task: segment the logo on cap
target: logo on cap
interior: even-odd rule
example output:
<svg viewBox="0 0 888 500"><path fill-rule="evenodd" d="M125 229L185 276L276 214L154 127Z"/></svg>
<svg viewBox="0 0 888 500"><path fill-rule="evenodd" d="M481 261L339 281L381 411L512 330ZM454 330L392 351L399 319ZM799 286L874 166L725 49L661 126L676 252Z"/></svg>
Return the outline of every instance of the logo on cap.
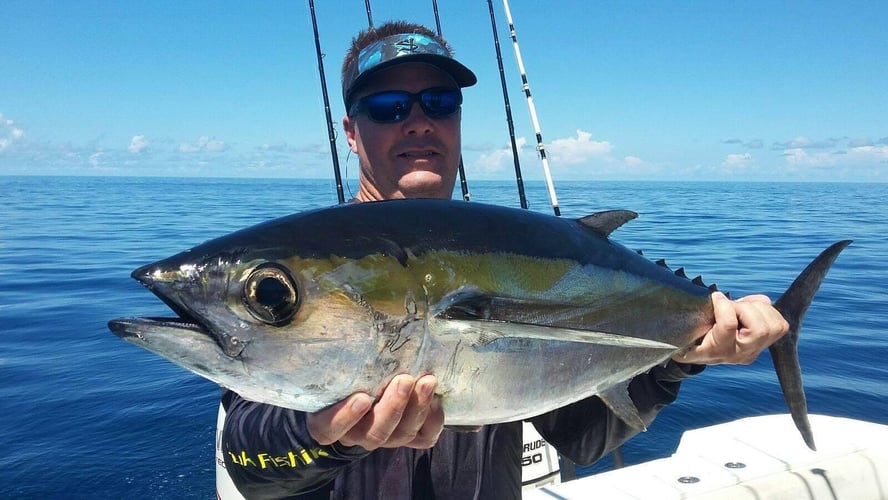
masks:
<svg viewBox="0 0 888 500"><path fill-rule="evenodd" d="M394 44L398 49L399 56L402 53L415 53L419 47L415 42L413 37L409 37L399 41Z"/></svg>

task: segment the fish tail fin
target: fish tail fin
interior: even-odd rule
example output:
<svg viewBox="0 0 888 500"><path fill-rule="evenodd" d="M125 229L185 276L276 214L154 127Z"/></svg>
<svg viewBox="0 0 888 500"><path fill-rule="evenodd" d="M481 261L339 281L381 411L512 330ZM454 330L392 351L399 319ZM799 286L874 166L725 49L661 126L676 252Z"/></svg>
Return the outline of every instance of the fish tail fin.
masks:
<svg viewBox="0 0 888 500"><path fill-rule="evenodd" d="M825 250L807 266L786 291L775 303L775 307L789 324L789 332L769 348L780 385L794 422L810 450L816 450L812 431L808 418L807 405L802 383L801 371L798 357L797 346L802 319L828 271L841 251L850 244L852 240L843 240L832 245Z"/></svg>

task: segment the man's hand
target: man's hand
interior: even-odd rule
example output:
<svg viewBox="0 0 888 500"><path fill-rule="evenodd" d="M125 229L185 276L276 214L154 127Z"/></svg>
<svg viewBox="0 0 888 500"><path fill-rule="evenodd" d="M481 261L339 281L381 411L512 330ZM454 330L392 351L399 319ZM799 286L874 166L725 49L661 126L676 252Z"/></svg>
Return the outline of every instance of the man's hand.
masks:
<svg viewBox="0 0 888 500"><path fill-rule="evenodd" d="M328 445L338 441L344 446L360 446L368 451L380 448L408 447L419 449L431 448L436 443L443 428L444 416L439 400L433 396L437 382L433 375L425 375L416 380L411 375L399 375L391 381L375 405L368 394L356 393L337 404L307 416L308 431L319 444Z"/></svg>
<svg viewBox="0 0 888 500"><path fill-rule="evenodd" d="M772 305L770 299L763 295L750 295L731 302L722 292L714 292L711 297L714 309L715 323L711 330L704 335L700 343L691 347L686 351L673 356L673 360L682 363L707 364L751 364L761 352L782 337L789 329L788 323Z"/></svg>

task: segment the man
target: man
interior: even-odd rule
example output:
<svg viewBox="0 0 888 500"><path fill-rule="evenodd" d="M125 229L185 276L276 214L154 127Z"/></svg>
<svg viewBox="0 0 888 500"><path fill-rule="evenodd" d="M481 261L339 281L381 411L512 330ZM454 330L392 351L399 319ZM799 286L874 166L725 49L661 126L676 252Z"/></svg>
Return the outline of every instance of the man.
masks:
<svg viewBox="0 0 888 500"><path fill-rule="evenodd" d="M342 402L312 414L247 401L228 390L222 397L228 411L222 437L228 472L246 498L520 498L522 423L516 422L486 426L474 433L443 430L444 414L434 394L437 382L433 374L414 379L411 375L397 375L377 399L363 393L354 394ZM350 148L360 159L358 202L417 197L451 198L460 155L461 88L476 84L475 74L452 58L447 43L422 26L403 23L389 23L356 36L343 65L343 96L347 111L343 123ZM785 333L789 327L765 296L750 296L733 303L717 292L713 296L716 324L691 351L632 380L628 389L641 417L648 425L660 410L676 398L681 380L700 372L707 363L751 363L759 353ZM578 463L592 463L638 432L619 419L595 396L532 419L539 433L565 456Z"/></svg>

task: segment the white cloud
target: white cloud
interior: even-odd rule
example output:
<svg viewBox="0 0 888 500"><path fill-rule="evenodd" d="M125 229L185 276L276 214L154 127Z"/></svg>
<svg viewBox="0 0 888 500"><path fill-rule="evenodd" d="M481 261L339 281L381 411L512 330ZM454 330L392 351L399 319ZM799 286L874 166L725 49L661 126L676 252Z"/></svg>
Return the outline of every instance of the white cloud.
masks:
<svg viewBox="0 0 888 500"><path fill-rule="evenodd" d="M610 143L606 141L595 141L591 140L592 134L578 129L576 137L572 137L556 139L550 143L550 148L553 163L557 163L563 165L572 165L584 163L594 158L600 158L605 156L611 151L612 147Z"/></svg>
<svg viewBox="0 0 888 500"><path fill-rule="evenodd" d="M214 139L211 139L206 136L202 136L194 143L181 143L178 150L183 153L210 152L221 152L227 150L228 146L225 142Z"/></svg>
<svg viewBox="0 0 888 500"><path fill-rule="evenodd" d="M618 161L610 156L613 148L610 142L592 140L592 133L577 129L575 136L557 138L545 144L547 155L554 175L567 175L571 178L589 175L603 164L612 164ZM510 174L514 165L513 153L510 144L500 148L481 153L469 164L468 169L472 174L484 177L497 177ZM521 167L525 176L535 177L539 172L539 154L534 144L528 144L527 138L521 137L516 139ZM636 168L647 168L647 163L635 156L626 156L622 161L625 166ZM583 166L572 171L571 166Z"/></svg>
<svg viewBox="0 0 888 500"><path fill-rule="evenodd" d="M791 148L783 151L783 156L788 164L795 166L800 165L808 164L811 162L811 158L804 149L800 148Z"/></svg>
<svg viewBox="0 0 888 500"><path fill-rule="evenodd" d="M748 153L741 154L728 154L723 161L723 165L728 166L741 166L745 165L751 161L752 155Z"/></svg>
<svg viewBox="0 0 888 500"><path fill-rule="evenodd" d="M803 136L799 136L789 141L783 142L775 142L772 146L772 150L805 149L830 149L836 147L840 140L836 138L829 138L813 141L807 137Z"/></svg>
<svg viewBox="0 0 888 500"><path fill-rule="evenodd" d="M89 162L92 167L97 168L102 165L102 157L106 154L102 151L98 151L92 154L91 154L89 158Z"/></svg>
<svg viewBox="0 0 888 500"><path fill-rule="evenodd" d="M506 170L508 166L514 165L513 156L511 146L500 148L487 153L480 154L472 166L472 170L479 173L484 174L498 173ZM519 136L516 140L516 144L520 154L527 142L526 138ZM519 160L523 158L519 157Z"/></svg>
<svg viewBox="0 0 888 500"><path fill-rule="evenodd" d="M623 160L625 166L630 167L640 167L646 164L640 157L634 156L626 156Z"/></svg>
<svg viewBox="0 0 888 500"><path fill-rule="evenodd" d="M867 146L855 147L851 148L847 151L848 155L854 158L855 161L874 161L883 162L888 160L888 146L873 146L869 145Z"/></svg>
<svg viewBox="0 0 888 500"><path fill-rule="evenodd" d="M23 129L16 125L14 121L4 117L2 113L0 113L0 152L10 148L15 144L23 140L25 135Z"/></svg>
<svg viewBox="0 0 888 500"><path fill-rule="evenodd" d="M150 144L146 136L142 135L136 135L132 137L128 150L131 153L138 154L145 150Z"/></svg>
<svg viewBox="0 0 888 500"><path fill-rule="evenodd" d="M286 152L291 148L286 142L281 142L279 143L264 143L258 148L263 151Z"/></svg>
<svg viewBox="0 0 888 500"><path fill-rule="evenodd" d="M826 152L810 153L801 148L789 149L782 153L788 164L795 166L821 167L826 166L842 166L852 168L876 164L888 160L888 146L860 146L834 153Z"/></svg>

